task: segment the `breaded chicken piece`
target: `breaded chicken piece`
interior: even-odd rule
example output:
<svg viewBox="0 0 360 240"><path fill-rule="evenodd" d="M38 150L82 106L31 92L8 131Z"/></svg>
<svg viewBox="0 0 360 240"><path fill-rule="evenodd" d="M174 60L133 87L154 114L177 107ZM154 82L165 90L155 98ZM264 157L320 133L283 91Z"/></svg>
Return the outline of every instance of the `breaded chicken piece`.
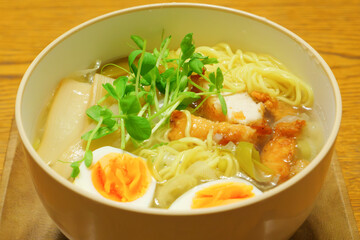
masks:
<svg viewBox="0 0 360 240"><path fill-rule="evenodd" d="M295 152L296 146L296 138L300 133L303 126L305 126L305 120L298 120L293 122L283 122L276 125L273 137L264 147L261 153L261 159L262 163L271 169L275 171L276 174L280 175L279 182L282 182L288 178L290 174L290 170L291 164L294 159Z"/></svg>
<svg viewBox="0 0 360 240"><path fill-rule="evenodd" d="M294 107L287 103L281 101L277 101L276 99L271 97L269 94L255 91L253 91L250 95L256 100L260 102L264 103L266 111L267 109L273 117L275 122L288 115L296 115L298 110Z"/></svg>
<svg viewBox="0 0 360 240"><path fill-rule="evenodd" d="M248 125L254 125L263 123L265 109L264 105L261 101L257 103L253 100L247 92L243 92L241 93L222 93L227 107L227 114L225 115L223 114L221 104L218 96L214 95L207 98L207 99L202 105L199 109L199 114L207 119L214 121L234 123L234 124L238 123ZM209 85L207 81L197 75L192 75L191 77L192 81L204 89L208 89ZM193 86L191 91L197 92L201 92L201 90ZM203 100L206 96L202 96Z"/></svg>
<svg viewBox="0 0 360 240"><path fill-rule="evenodd" d="M233 124L226 122L214 122L210 120L197 116L191 115L191 119L190 136L199 138L205 140L210 130L213 129L213 138L218 144L225 145L231 141L235 143L242 141L245 141L254 143L257 139L257 135L256 130L248 126L240 124ZM185 132L187 124L187 118L184 112L175 110L172 114L170 118L170 125L171 129L168 135L169 140L176 140L185 137Z"/></svg>

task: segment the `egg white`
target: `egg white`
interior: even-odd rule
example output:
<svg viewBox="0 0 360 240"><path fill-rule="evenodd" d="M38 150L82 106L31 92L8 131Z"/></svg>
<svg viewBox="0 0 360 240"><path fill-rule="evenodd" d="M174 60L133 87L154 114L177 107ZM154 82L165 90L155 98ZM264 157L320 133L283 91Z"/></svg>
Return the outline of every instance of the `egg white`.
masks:
<svg viewBox="0 0 360 240"><path fill-rule="evenodd" d="M253 192L255 196L262 194L262 192L252 184L249 182L243 179L233 177L231 178L227 178L216 180L201 184L189 190L175 200L169 208L169 210L194 210L191 208L192 202L192 201L198 191L216 184L230 182L234 182L245 183L245 184L253 186L253 188L252 192Z"/></svg>
<svg viewBox="0 0 360 240"><path fill-rule="evenodd" d="M109 201L114 202L120 205L125 205L129 206L129 205L138 207L142 207L146 208L149 207L153 199L154 194L156 185L156 180L151 176L151 181L149 185L147 190L143 196L131 202L122 202L114 201L110 199L106 198L99 193L94 186L91 179L91 170L85 166L84 162L79 166L80 172L74 181L74 184L78 186L92 194L99 196L105 200L103 201ZM117 153L124 154L122 153L128 154L134 157L139 157L135 155L123 150L114 147L106 146L93 151L93 161L92 165L96 164L102 157L110 153Z"/></svg>

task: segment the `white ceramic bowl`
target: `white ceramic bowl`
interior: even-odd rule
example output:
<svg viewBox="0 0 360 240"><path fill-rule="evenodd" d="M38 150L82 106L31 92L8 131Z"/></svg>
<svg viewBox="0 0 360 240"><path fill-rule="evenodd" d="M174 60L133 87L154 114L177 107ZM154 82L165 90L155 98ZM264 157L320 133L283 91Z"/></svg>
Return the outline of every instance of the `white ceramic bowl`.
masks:
<svg viewBox="0 0 360 240"><path fill-rule="evenodd" d="M328 66L315 50L297 36L284 28L264 18L240 11L223 7L197 4L180 4L172 3L136 7L110 13L91 20L76 27L59 37L43 50L32 63L25 74L19 88L16 105L16 120L20 135L28 154L28 164L36 190L47 212L64 234L72 239L254 239L288 239L304 221L310 213L324 180L332 155L341 117L341 99L339 89L334 76ZM186 33L193 32L197 46L202 45L210 46L223 41L228 42L232 47L272 55L285 63L290 70L312 85L315 96L315 104L321 111L321 115L325 128L325 143L321 151L308 167L288 181L260 196L234 204L215 208L198 210L190 213L175 212L159 209L139 210L135 208L126 208L107 203L102 203L100 198L91 197L84 191L62 178L41 159L32 146L38 116L60 80L67 75L77 70L86 68L97 59L107 60L126 56L131 50L128 44L130 35L137 34L149 40L150 47L159 42L162 31L173 36L173 47L178 46L180 40Z"/></svg>

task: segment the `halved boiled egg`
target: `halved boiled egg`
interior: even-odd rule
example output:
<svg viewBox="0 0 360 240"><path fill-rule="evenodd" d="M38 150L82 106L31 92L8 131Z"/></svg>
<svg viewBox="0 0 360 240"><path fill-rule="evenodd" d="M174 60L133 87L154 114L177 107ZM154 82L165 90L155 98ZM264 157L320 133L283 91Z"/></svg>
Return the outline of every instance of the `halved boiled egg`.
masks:
<svg viewBox="0 0 360 240"><path fill-rule="evenodd" d="M191 189L185 193L176 200L173 203L169 208L169 210L186 210L202 208L214 207L233 203L262 194L262 192L253 185L247 181L239 178L226 178L212 181L199 185Z"/></svg>
<svg viewBox="0 0 360 240"><path fill-rule="evenodd" d="M93 151L93 162L90 168L87 168L83 162L81 165L79 174L74 181L74 184L89 192L117 202L120 204L131 205L142 207L149 207L153 199L156 183L155 179L151 175L146 164L145 160L137 156L117 148L106 146Z"/></svg>

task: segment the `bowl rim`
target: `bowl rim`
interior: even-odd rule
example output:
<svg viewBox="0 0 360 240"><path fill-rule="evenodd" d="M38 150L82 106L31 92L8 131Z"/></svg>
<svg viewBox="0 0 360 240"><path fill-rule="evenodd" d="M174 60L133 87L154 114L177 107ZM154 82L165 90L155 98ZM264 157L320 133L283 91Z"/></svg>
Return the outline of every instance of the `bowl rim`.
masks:
<svg viewBox="0 0 360 240"><path fill-rule="evenodd" d="M15 112L15 118L20 137L26 149L38 166L56 182L74 193L79 194L88 200L126 211L131 211L145 214L175 216L184 216L209 214L232 210L256 204L274 196L284 191L297 183L314 169L330 151L335 142L338 131L339 131L342 113L342 105L340 91L335 77L330 68L318 52L302 39L294 33L278 24L267 19L244 11L223 6L199 3L157 3L132 7L118 10L95 17L74 27L58 37L40 52L27 69L20 83L16 97ZM30 141L27 137L22 122L21 108L24 90L33 71L42 59L54 48L68 37L86 27L106 19L116 16L135 12L161 8L196 8L220 11L238 15L257 21L270 27L284 34L293 39L296 43L305 48L314 56L321 66L330 81L335 99L335 115L334 124L329 135L322 148L315 158L311 161L307 167L290 179L278 186L258 196L228 205L220 206L215 208L199 209L185 211L183 210L172 210L152 208L138 208L130 206L124 206L112 201L106 201L102 198L91 194L62 177L57 173L42 160L33 147Z"/></svg>

